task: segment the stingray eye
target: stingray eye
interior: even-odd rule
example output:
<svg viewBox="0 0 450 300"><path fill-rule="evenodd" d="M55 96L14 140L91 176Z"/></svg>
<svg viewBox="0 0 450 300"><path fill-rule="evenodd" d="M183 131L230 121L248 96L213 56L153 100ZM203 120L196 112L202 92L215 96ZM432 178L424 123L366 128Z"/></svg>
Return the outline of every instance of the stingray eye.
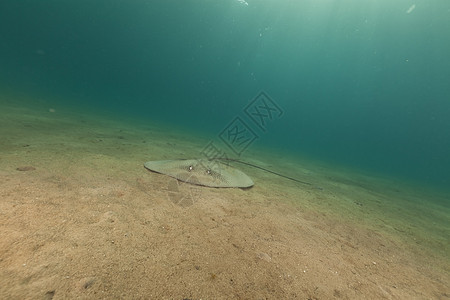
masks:
<svg viewBox="0 0 450 300"><path fill-rule="evenodd" d="M211 174L211 170L209 169L205 172L207 172L207 174Z"/></svg>
<svg viewBox="0 0 450 300"><path fill-rule="evenodd" d="M189 171L191 171L193 170L193 166L189 166L188 170L189 168Z"/></svg>

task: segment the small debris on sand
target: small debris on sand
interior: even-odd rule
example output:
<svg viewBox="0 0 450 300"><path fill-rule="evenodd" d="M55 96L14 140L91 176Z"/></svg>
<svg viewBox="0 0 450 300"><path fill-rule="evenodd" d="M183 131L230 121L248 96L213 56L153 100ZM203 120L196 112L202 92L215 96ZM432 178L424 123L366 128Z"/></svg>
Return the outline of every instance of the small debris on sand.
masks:
<svg viewBox="0 0 450 300"><path fill-rule="evenodd" d="M31 171L36 170L36 168L32 166L22 166L15 169L18 171Z"/></svg>

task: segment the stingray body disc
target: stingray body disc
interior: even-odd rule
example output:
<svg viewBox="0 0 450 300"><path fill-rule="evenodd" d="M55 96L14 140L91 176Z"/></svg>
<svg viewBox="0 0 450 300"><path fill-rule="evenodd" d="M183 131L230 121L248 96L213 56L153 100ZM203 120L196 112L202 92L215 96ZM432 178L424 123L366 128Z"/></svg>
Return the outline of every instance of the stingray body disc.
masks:
<svg viewBox="0 0 450 300"><path fill-rule="evenodd" d="M189 160L173 160L153 161L145 162L144 167L152 171L170 176L187 183L211 187L233 187L246 188L254 185L253 181L244 173L237 169L213 160L212 161L201 159L193 159Z"/></svg>

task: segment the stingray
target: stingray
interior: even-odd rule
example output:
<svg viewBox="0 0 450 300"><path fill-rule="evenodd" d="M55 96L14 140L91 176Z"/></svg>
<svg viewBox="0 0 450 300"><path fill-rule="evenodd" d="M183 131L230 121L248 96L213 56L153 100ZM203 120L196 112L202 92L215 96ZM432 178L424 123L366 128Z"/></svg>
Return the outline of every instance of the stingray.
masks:
<svg viewBox="0 0 450 300"><path fill-rule="evenodd" d="M303 181L265 168L254 164L236 159L228 158L219 158L215 160L195 159L188 160L184 159L157 161L149 161L143 165L148 169L155 172L171 176L183 182L210 187L234 187L247 188L254 185L253 181L244 173L228 165L229 162L240 163L281 177L304 185L308 185L320 190L324 190L321 187L312 185L312 183ZM226 161L227 165L219 162L218 160Z"/></svg>
<svg viewBox="0 0 450 300"><path fill-rule="evenodd" d="M218 160L195 159L188 160L173 160L151 161L145 163L144 167L152 171L173 177L181 181L197 185L220 188L230 188L234 187L243 188L247 188L253 186L254 182L245 174L241 171L237 169L219 162Z"/></svg>

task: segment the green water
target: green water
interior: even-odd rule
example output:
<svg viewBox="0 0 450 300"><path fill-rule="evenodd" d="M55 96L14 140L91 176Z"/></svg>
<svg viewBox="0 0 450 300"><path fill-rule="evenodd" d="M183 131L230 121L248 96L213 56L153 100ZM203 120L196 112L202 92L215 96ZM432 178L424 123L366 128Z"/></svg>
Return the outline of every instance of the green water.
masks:
<svg viewBox="0 0 450 300"><path fill-rule="evenodd" d="M80 106L87 107L94 111L124 115L132 122L157 121L216 137L220 146L236 156L245 156L246 150L255 145L271 147L333 163L446 190L450 184L450 42L450 5L448 1L250 1L244 2L234 1L27 1L5 0L0 2L0 90L7 92L17 92L41 99L59 99L50 105L56 109ZM262 129L244 109L255 100L262 90L267 93L269 103L279 108L266 121ZM251 142L233 152L223 138L236 116L254 136ZM266 116L269 111L259 108Z"/></svg>

